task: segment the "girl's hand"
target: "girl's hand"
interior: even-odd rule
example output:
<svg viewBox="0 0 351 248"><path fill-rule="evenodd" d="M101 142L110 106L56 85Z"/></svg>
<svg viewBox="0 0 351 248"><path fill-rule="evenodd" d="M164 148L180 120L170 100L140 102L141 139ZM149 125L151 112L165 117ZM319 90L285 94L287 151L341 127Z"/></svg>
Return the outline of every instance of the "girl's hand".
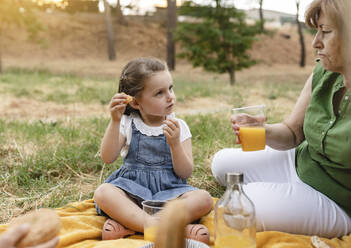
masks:
<svg viewBox="0 0 351 248"><path fill-rule="evenodd" d="M28 224L24 224L13 228L0 235L0 248L16 248L16 243L17 243L27 234L29 230L29 226ZM41 245L28 247L29 248L55 248L58 243L59 240L56 236L55 238Z"/></svg>
<svg viewBox="0 0 351 248"><path fill-rule="evenodd" d="M116 93L112 98L109 105L110 114L113 122L120 122L121 119L127 105L126 102L128 97L126 94L122 93Z"/></svg>
<svg viewBox="0 0 351 248"><path fill-rule="evenodd" d="M180 138L180 129L178 121L177 121L173 119L167 119L169 120L165 120L164 123L166 125L163 129L163 132L166 138L167 142L170 147L173 147L181 143L180 142L179 136Z"/></svg>
<svg viewBox="0 0 351 248"><path fill-rule="evenodd" d="M236 136L236 143L239 144L241 143L239 138L240 126L259 126L263 125L266 119L264 116L252 116L245 114L241 114L237 115L232 115L231 118L232 128Z"/></svg>

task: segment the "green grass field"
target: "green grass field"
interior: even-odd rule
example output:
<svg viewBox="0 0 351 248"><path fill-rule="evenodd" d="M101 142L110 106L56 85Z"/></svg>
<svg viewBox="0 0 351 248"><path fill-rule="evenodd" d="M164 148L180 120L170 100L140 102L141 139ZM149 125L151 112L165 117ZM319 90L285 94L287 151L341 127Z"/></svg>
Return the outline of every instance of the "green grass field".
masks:
<svg viewBox="0 0 351 248"><path fill-rule="evenodd" d="M105 111L100 114L96 109L107 109L107 104L117 88L115 79L103 77L86 77L70 75L54 74L44 70L32 70L10 69L0 75L0 155L0 223L4 223L13 217L34 208L45 207L59 207L73 201L79 201L92 198L94 190L109 174L122 164L120 159L110 165L104 165L99 156L99 145L109 119ZM264 70L252 74L252 70L239 74L236 86L229 86L225 75L219 76L206 73L196 73L193 77L179 71L174 72L175 90L179 104L183 110L179 117L184 119L191 129L195 167L193 175L188 181L192 185L208 190L212 195L218 197L223 193L223 188L214 182L210 169L211 159L215 152L222 148L235 146L229 119L231 107L265 103L267 107L268 122L281 121L290 111L308 75L308 70L292 69L272 69L272 74ZM224 104L214 111L203 111L193 114L194 106L189 104L199 99L204 99L215 107L219 102ZM80 106L79 113L73 116L59 114L73 106ZM47 106L51 107L43 119L40 114L46 111Z"/></svg>

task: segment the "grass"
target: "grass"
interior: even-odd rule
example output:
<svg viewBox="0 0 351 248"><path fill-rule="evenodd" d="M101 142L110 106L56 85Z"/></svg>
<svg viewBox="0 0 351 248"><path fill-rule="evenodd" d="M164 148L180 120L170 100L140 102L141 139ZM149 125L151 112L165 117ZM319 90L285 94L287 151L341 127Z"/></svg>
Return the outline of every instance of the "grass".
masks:
<svg viewBox="0 0 351 248"><path fill-rule="evenodd" d="M95 189L109 174L120 166L122 162L120 159L110 165L104 165L99 156L99 145L109 119L106 115L102 117L82 114L74 118L35 118L31 118L14 115L9 118L0 112L0 223L4 223L13 217L34 208L43 207L59 207L73 201L79 201L91 198ZM293 72L289 71L289 77L283 74L269 75L259 75L251 73L243 73L235 86L229 87L225 77L208 74L186 75L179 72L174 73L175 87L178 102L186 104L199 98L205 98L216 104L218 99L230 106L240 106L264 102L267 106L267 114L269 122L281 121L291 109L303 85L302 78L306 79L307 75L296 70ZM49 104L69 106L80 104L89 106L82 110L89 114L90 106L105 107L116 90L116 80L96 77L83 77L67 74L56 74L43 70L34 70L10 69L0 75L0 96L15 102L21 100L34 101L44 107ZM192 185L208 190L213 196L219 197L225 190L215 182L210 169L211 159L215 152L222 148L236 146L230 127L228 109L219 109L218 111L200 114L183 114L179 116L186 121L191 129L195 167L193 175L188 181ZM3 101L0 105L11 115L11 104ZM27 106L18 106L25 109Z"/></svg>
<svg viewBox="0 0 351 248"><path fill-rule="evenodd" d="M110 79L99 82L95 79L74 76L70 74L56 75L51 74L49 71L43 70L30 71L23 69L12 69L2 75L0 81L0 94L9 93L14 96L19 97L25 97L44 102L45 101L64 104L80 102L85 103L98 103L105 104L110 100L111 92L115 91L116 87L114 80Z"/></svg>

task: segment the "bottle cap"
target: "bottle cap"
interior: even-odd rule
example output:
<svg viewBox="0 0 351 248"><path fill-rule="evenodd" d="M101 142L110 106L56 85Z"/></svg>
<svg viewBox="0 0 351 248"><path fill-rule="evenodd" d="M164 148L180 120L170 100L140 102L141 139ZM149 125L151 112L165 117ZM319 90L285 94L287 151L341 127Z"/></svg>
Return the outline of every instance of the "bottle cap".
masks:
<svg viewBox="0 0 351 248"><path fill-rule="evenodd" d="M226 179L226 183L227 185L231 185L236 184L243 183L243 173L239 172L232 172L230 173L226 173L225 178Z"/></svg>

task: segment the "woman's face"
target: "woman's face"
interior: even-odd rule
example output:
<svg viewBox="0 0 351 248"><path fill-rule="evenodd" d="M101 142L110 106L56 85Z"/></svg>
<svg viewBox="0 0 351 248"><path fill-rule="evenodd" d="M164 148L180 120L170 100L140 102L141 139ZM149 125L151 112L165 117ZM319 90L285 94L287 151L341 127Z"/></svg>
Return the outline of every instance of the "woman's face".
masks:
<svg viewBox="0 0 351 248"><path fill-rule="evenodd" d="M317 54L324 68L327 70L335 72L344 73L345 62L344 59L344 52L342 48L342 36L340 32L333 22L322 12L318 21L318 27L317 32L314 39L312 43L313 48L317 49Z"/></svg>

